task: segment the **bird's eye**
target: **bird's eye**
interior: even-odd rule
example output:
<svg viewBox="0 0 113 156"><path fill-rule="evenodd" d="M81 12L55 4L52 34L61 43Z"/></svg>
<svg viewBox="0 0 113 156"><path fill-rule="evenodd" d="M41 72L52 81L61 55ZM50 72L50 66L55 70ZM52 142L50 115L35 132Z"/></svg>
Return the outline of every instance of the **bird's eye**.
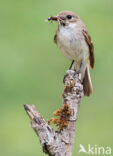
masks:
<svg viewBox="0 0 113 156"><path fill-rule="evenodd" d="M72 15L67 15L67 19L71 19L72 17Z"/></svg>

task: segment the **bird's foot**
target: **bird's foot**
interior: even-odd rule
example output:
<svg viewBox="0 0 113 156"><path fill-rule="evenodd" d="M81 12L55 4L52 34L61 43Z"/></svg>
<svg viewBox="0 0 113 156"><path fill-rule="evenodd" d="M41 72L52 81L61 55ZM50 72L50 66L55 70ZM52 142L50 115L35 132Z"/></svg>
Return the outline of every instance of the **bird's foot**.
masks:
<svg viewBox="0 0 113 156"><path fill-rule="evenodd" d="M74 69L75 73L78 74L80 73L80 69L78 70Z"/></svg>
<svg viewBox="0 0 113 156"><path fill-rule="evenodd" d="M76 71L75 69L76 74L79 74L80 72L80 70Z"/></svg>
<svg viewBox="0 0 113 156"><path fill-rule="evenodd" d="M65 74L63 78L63 82L65 85L65 80L67 76L67 74Z"/></svg>

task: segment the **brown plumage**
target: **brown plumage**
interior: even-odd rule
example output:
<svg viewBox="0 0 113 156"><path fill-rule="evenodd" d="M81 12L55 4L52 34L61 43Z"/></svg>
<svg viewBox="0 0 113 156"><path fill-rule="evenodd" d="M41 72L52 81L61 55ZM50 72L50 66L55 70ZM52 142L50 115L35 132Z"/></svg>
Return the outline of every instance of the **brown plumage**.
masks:
<svg viewBox="0 0 113 156"><path fill-rule="evenodd" d="M87 43L89 47L89 52L90 56L89 54L89 60L91 69L95 68L94 67L95 60L94 53L94 48L93 44L91 40L91 38L88 33L89 32L83 29L83 34ZM83 81L83 85L84 95L86 96L90 96L93 92L91 80L89 79L88 72L89 72L87 68L86 67L85 74Z"/></svg>
<svg viewBox="0 0 113 156"><path fill-rule="evenodd" d="M83 84L83 89L85 97L86 96L90 96L92 93L93 92L92 87L91 81L88 74L88 69L86 67L85 74L82 84Z"/></svg>
<svg viewBox="0 0 113 156"><path fill-rule="evenodd" d="M83 30L83 34L87 43L89 47L90 57L89 55L90 66L93 70L94 66L95 60L94 53L94 47L92 42L91 39L90 35L88 34L88 30L87 32L84 28Z"/></svg>

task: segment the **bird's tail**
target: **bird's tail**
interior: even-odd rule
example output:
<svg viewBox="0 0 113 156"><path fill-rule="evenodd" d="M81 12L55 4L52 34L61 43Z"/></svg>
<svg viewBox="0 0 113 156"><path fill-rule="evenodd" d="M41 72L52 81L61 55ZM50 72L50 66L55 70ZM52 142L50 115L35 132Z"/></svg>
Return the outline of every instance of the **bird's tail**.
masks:
<svg viewBox="0 0 113 156"><path fill-rule="evenodd" d="M86 96L90 96L92 94L93 90L90 76L89 67L88 65L87 68L86 68L84 77L83 82L83 87L84 95Z"/></svg>

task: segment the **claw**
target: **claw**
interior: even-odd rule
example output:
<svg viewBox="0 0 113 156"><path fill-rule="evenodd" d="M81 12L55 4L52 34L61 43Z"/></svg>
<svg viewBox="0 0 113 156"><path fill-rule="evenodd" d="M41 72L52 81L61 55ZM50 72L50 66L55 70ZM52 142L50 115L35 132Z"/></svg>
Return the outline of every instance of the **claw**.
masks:
<svg viewBox="0 0 113 156"><path fill-rule="evenodd" d="M65 85L65 79L67 75L68 74L64 75L63 82Z"/></svg>

